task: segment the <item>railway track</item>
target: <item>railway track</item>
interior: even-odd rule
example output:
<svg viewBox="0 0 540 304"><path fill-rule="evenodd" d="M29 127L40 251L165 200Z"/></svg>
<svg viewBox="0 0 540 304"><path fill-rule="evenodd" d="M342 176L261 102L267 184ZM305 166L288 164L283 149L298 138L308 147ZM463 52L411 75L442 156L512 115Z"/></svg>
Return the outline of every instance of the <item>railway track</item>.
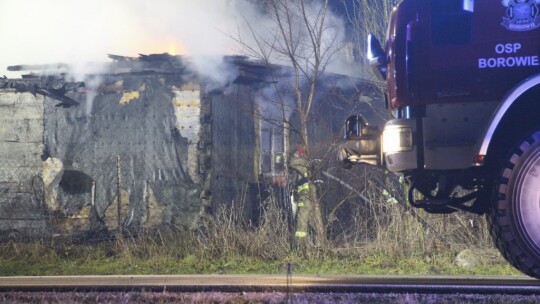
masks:
<svg viewBox="0 0 540 304"><path fill-rule="evenodd" d="M121 291L186 292L304 292L327 293L331 292L342 293L404 293L427 294L495 294L518 295L540 295L540 281L527 277L452 277L430 276L381 276L341 275L307 276L297 275L293 276L277 275L161 275L139 276L124 275L120 276L46 276L24 277L0 277L0 292L45 292L49 291L62 292L117 292Z"/></svg>

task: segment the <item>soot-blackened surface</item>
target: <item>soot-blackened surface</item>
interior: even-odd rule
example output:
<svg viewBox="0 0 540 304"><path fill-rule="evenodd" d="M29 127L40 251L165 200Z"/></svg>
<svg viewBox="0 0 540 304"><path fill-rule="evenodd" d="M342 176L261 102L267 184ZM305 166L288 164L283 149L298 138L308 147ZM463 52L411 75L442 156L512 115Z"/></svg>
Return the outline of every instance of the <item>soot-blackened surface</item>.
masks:
<svg viewBox="0 0 540 304"><path fill-rule="evenodd" d="M153 192L159 204L170 204L174 222L181 225L192 219L198 211L198 199L197 188L190 177L182 168L181 160L187 159L187 140L181 137L175 128L175 120L170 87L166 86L156 77L141 77L131 76L116 80L122 82L122 90L107 92L96 92L74 93L70 96L80 102L80 106L68 109L55 108L53 103L46 103L44 140L46 155L60 159L63 163L65 170L80 171L80 174L72 174L72 178L79 176L89 176L95 183L95 205L97 213L101 218L116 195L117 189L117 158L120 157L121 189L128 191L130 208L133 215L130 223L141 224L147 204L149 187ZM64 191L60 196L64 210L76 210L90 200L69 200L70 195L81 195L82 191L90 197L89 189L73 189L79 182L71 181L62 181L69 191ZM139 97L124 103L120 102L125 92L139 92ZM88 94L96 95L90 106L87 100Z"/></svg>

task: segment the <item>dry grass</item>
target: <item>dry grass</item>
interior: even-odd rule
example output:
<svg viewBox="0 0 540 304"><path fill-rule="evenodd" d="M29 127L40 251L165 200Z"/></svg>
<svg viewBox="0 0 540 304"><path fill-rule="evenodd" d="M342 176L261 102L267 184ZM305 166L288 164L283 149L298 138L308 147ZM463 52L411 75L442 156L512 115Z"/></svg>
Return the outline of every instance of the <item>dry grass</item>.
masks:
<svg viewBox="0 0 540 304"><path fill-rule="evenodd" d="M261 217L257 225L245 220L241 212L242 204L224 206L198 230L189 230L178 227L165 227L150 231L140 231L136 234L113 237L110 241L94 243L79 243L68 241L40 241L28 243L12 242L0 244L0 275L93 274L147 274L192 273L283 273L288 263L295 264L294 271L308 273L349 273L496 274L516 274L492 247L484 218L463 214L433 215L414 210L381 194L382 190L372 185L362 194L370 200L361 204L354 201L354 194L348 195L327 219L327 240L323 246L306 245L298 249L293 242L293 228L281 202L271 193L262 204ZM482 263L478 270L463 270L452 264L455 255L465 248L472 248L479 256ZM338 216L342 208L348 216L341 221Z"/></svg>
<svg viewBox="0 0 540 304"><path fill-rule="evenodd" d="M230 206L223 206L206 226L204 232L199 235L198 239L201 249L216 257L245 255L255 257L259 257L265 260L282 258L288 254L290 250L290 233L288 227L287 218L279 208L275 199L271 198L263 201L261 216L259 223L256 227L244 219L240 212L243 208L237 208L234 204Z"/></svg>
<svg viewBox="0 0 540 304"><path fill-rule="evenodd" d="M336 192L341 193L340 199L332 207L327 220L328 230L333 247L346 251L350 248L361 248L368 254L379 252L383 252L395 257L422 256L436 254L455 253L467 248L492 248L492 242L485 217L459 212L451 214L430 214L420 209L415 209L411 207L404 201L405 193L404 185L398 182L380 182L388 177L378 170L364 169L351 172L347 171L339 177L355 186L348 188L341 185L331 185L327 188L337 188Z"/></svg>

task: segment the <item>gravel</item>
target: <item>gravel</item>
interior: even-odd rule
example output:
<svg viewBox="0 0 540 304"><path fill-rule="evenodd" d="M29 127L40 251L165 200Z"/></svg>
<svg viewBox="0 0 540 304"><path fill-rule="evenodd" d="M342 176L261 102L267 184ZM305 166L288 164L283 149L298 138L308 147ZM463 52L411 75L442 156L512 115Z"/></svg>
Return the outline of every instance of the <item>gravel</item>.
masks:
<svg viewBox="0 0 540 304"><path fill-rule="evenodd" d="M181 293L169 292L163 293L143 292L21 292L0 292L0 303L201 303L229 303L233 304L256 303L355 303L395 303L399 304L442 303L452 304L473 303L477 304L486 303L499 303L503 304L524 303L540 303L540 295L523 296L519 295L445 295L423 294L386 294L332 293L300 293L290 294L277 292L271 293L220 293L216 292L196 293Z"/></svg>

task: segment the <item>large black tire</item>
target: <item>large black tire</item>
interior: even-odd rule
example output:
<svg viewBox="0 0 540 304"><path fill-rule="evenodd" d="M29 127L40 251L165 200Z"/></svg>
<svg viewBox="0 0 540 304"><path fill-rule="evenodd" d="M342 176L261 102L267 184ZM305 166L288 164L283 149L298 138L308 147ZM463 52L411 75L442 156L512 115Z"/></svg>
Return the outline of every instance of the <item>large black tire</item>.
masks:
<svg viewBox="0 0 540 304"><path fill-rule="evenodd" d="M540 279L540 131L534 133L527 138L519 142L518 145L506 160L503 166L500 178L495 188L495 193L491 210L488 214L491 235L494 240L495 244L507 261L519 270L528 275Z"/></svg>

